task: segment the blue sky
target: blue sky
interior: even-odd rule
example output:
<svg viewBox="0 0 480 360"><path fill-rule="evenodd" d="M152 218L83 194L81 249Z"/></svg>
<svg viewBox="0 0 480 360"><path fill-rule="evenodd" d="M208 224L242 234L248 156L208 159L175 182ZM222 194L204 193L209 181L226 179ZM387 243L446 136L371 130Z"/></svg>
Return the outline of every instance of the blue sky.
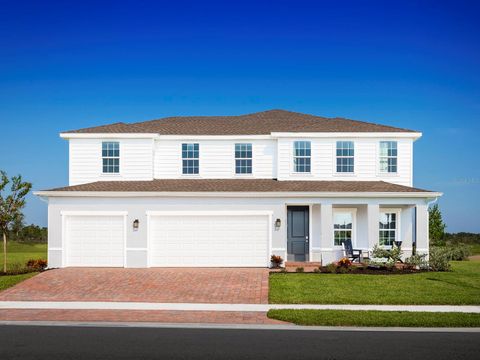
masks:
<svg viewBox="0 0 480 360"><path fill-rule="evenodd" d="M0 0L0 167L11 175L21 173L37 190L64 185L68 182L67 143L57 137L60 131L119 121L140 121L172 115L204 115L239 114L278 108L326 116L340 116L421 130L425 135L415 144L414 186L446 192L440 203L449 231L480 231L480 175L478 155L480 120L480 7L473 1L381 1L274 1L175 2L145 1L16 2ZM28 222L46 225L46 204L30 195L25 211Z"/></svg>

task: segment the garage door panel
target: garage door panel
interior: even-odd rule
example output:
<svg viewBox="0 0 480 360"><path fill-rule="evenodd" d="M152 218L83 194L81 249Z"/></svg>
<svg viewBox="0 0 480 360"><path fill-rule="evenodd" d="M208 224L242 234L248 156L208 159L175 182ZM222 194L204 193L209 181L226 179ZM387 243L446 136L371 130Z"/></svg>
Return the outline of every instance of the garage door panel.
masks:
<svg viewBox="0 0 480 360"><path fill-rule="evenodd" d="M187 215L163 216L151 216L150 225L150 266L216 266L221 267L244 266L266 266L268 259L269 227L269 217L264 215Z"/></svg>
<svg viewBox="0 0 480 360"><path fill-rule="evenodd" d="M124 267L124 216L88 216L71 215L66 217L66 241L67 253L66 266L89 266Z"/></svg>

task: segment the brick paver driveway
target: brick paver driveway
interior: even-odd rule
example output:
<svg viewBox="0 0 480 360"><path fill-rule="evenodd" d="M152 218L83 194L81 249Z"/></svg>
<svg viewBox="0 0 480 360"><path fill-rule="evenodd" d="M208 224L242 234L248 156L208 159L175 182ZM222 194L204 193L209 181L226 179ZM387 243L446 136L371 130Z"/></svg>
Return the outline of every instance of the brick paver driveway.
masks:
<svg viewBox="0 0 480 360"><path fill-rule="evenodd" d="M234 268L161 268L139 269L93 268L66 268L46 271L0 293L0 301L120 301L143 302L177 302L200 303L268 303L268 269Z"/></svg>

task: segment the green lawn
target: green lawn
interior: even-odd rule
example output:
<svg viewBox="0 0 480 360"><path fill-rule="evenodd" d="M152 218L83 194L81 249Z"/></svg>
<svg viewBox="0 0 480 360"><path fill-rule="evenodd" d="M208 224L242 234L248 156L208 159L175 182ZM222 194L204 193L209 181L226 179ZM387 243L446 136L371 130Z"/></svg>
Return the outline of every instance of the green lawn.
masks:
<svg viewBox="0 0 480 360"><path fill-rule="evenodd" d="M311 304L448 304L456 305L467 304L480 304L480 261L458 261L452 263L452 272L431 272L403 275L362 275L352 274L276 273L270 275L270 282L269 299L270 303Z"/></svg>
<svg viewBox="0 0 480 360"><path fill-rule="evenodd" d="M38 273L26 273L28 274L14 275L0 275L0 291L1 291L15 285L16 284L27 279L32 277Z"/></svg>
<svg viewBox="0 0 480 360"><path fill-rule="evenodd" d="M20 243L11 241L7 243L7 268L11 268L12 264L19 264L24 266L29 259L47 259L47 243L39 244L32 244ZM0 242L0 263L3 269L3 242Z"/></svg>
<svg viewBox="0 0 480 360"><path fill-rule="evenodd" d="M452 313L407 312L379 311L359 311L337 310L296 310L287 309L283 310L270 310L267 315L270 318L276 319L293 323L299 325L338 326L365 326L394 327L480 327L480 314Z"/></svg>

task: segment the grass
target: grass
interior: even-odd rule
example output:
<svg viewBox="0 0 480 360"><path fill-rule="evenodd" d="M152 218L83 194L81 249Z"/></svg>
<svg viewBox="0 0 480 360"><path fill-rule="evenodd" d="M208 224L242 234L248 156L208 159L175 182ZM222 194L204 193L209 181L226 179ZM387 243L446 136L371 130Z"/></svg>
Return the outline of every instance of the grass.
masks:
<svg viewBox="0 0 480 360"><path fill-rule="evenodd" d="M15 285L20 282L32 277L38 273L26 273L28 274L14 275L1 275L0 278L0 291L1 291Z"/></svg>
<svg viewBox="0 0 480 360"><path fill-rule="evenodd" d="M476 305L480 304L480 261L457 261L452 263L452 272L430 272L400 275L322 274L275 273L270 275L270 282L269 299L270 303L304 304L420 304Z"/></svg>
<svg viewBox="0 0 480 360"><path fill-rule="evenodd" d="M21 267L25 266L26 262L31 259L47 259L47 244L34 244L20 243L11 241L7 243L7 269L13 269L14 266ZM38 273L26 273L28 274L12 275L0 275L0 291L8 288L37 274ZM0 247L0 266L1 264L0 273L3 269L3 241Z"/></svg>
<svg viewBox="0 0 480 360"><path fill-rule="evenodd" d="M47 244L45 243L37 244L39 243L32 244L15 242L13 241L7 241L7 269L9 269L16 264L24 266L28 260L33 259L47 259ZM3 240L0 243L0 263L3 269Z"/></svg>
<svg viewBox="0 0 480 360"><path fill-rule="evenodd" d="M419 312L369 311L329 310L297 310L285 309L283 310L270 310L267 315L270 318L290 322L299 325L340 326L363 326L370 327L374 326L385 327L480 327L480 314L466 313L441 313Z"/></svg>

